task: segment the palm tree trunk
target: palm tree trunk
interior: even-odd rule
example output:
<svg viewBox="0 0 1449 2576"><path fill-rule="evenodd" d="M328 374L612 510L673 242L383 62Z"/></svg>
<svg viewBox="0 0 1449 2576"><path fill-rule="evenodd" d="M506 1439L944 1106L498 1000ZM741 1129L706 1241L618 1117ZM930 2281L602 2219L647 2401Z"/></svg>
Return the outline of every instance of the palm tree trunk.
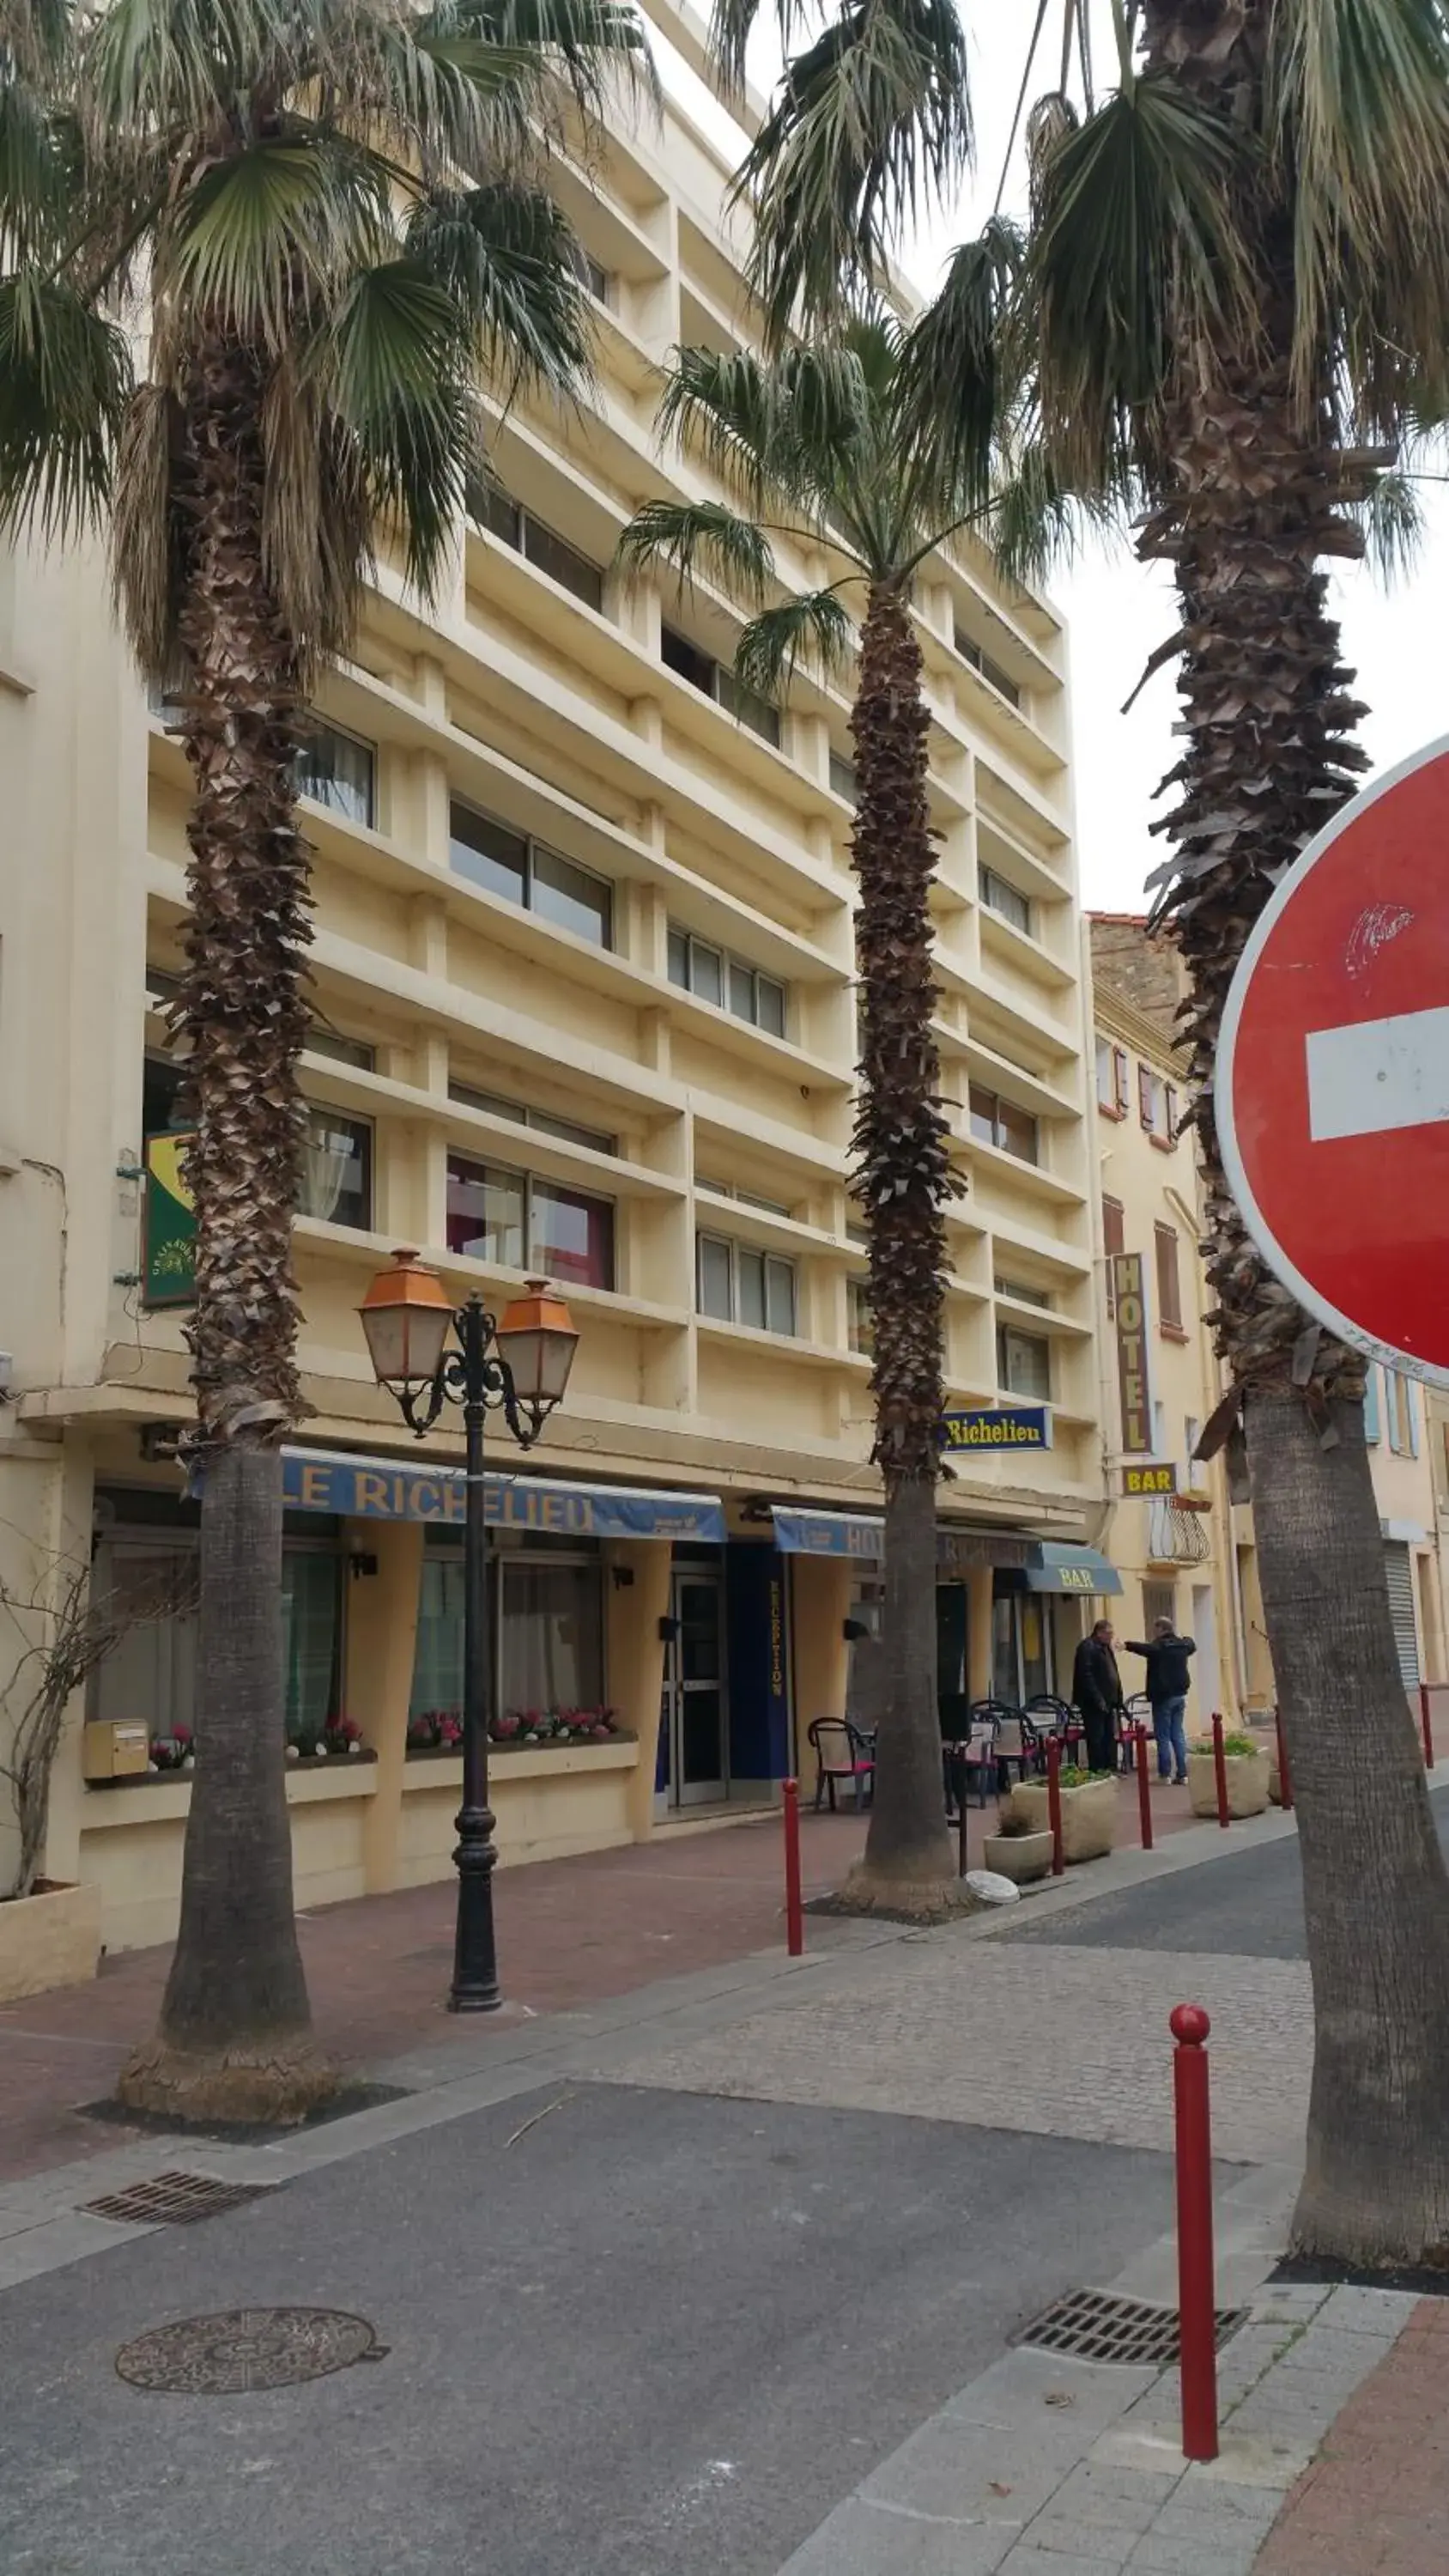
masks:
<svg viewBox="0 0 1449 2576"><path fill-rule="evenodd" d="M1268 1631L1297 1795L1316 2031L1305 2184L1294 2227L1302 2248L1362 2263L1422 2259L1447 2238L1449 2170L1433 2181L1449 2097L1449 1884L1435 1838L1394 1647L1362 1412L1363 1360L1312 1325L1256 1255L1227 1187L1212 1115L1211 1087L1223 1007L1237 960L1278 876L1347 796L1365 758L1351 737L1364 708L1351 696L1321 562L1362 551L1341 505L1363 490L1363 461L1335 450L1329 404L1307 405L1292 387L1293 220L1267 156L1244 183L1238 215L1262 291L1251 341L1184 344L1169 392L1165 442L1173 484L1142 533L1140 553L1173 562L1182 614L1182 758L1168 782L1182 793L1166 824L1180 876L1167 904L1192 985L1182 1015L1191 1049L1216 1343L1242 1406ZM1261 110L1269 0L1149 0L1148 60L1236 120Z"/></svg>
<svg viewBox="0 0 1449 2576"><path fill-rule="evenodd" d="M1249 1399L1247 1425L1263 1596L1291 1755L1315 2004L1315 2051L1306 2171L1292 2229L1297 2248L1365 2265L1442 2260L1449 2245L1449 2048L1449 1923L1443 1863L1384 1600L1382 1546L1358 1403L1336 1403L1331 1416L1338 1443L1326 1451L1303 1403L1290 1389L1265 1390Z"/></svg>
<svg viewBox="0 0 1449 2576"><path fill-rule="evenodd" d="M935 1510L943 1388L945 1235L942 1208L953 1187L931 1018L935 1000L928 901L934 861L926 791L928 717L922 694L922 661L903 593L891 584L871 589L861 640L858 694L852 720L859 788L852 850L862 899L856 933L864 1002L861 1096L853 1144L869 1235L869 1297L873 1326L874 1455L885 1483L885 1597L882 1642L883 1691L874 1800L865 1854L846 1886L846 1902L918 1913L941 1911L956 1898L957 1884L945 1822L936 1675Z"/></svg>
<svg viewBox="0 0 1449 2576"><path fill-rule="evenodd" d="M295 1064L306 1029L301 954L308 937L307 848L297 827L294 773L299 688L294 655L264 578L263 372L246 349L217 337L196 352L185 419L184 492L191 558L180 632L189 663L185 743L194 778L186 986L179 1020L192 1048L187 1081L198 1133L187 1162L197 1213L196 1308L191 1326L202 1494L197 1753L185 1847L180 1927L157 2036L134 2053L118 2085L127 2105L187 2118L280 2121L301 2117L335 2080L316 2052L293 1912L290 1832L286 1800L281 1630L282 1500L280 1441L298 1413L291 1238L301 1120Z"/></svg>

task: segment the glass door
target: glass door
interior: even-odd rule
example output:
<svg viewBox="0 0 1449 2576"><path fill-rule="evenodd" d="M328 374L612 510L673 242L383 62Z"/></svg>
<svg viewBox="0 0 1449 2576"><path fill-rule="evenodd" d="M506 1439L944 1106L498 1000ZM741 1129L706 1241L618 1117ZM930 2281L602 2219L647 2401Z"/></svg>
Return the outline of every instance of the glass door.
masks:
<svg viewBox="0 0 1449 2576"><path fill-rule="evenodd" d="M723 1584L717 1572L680 1569L672 1574L671 1615L674 1627L665 1658L665 1695L669 1742L668 1791L670 1806L682 1807L724 1799L728 1786L727 1724L723 1656Z"/></svg>

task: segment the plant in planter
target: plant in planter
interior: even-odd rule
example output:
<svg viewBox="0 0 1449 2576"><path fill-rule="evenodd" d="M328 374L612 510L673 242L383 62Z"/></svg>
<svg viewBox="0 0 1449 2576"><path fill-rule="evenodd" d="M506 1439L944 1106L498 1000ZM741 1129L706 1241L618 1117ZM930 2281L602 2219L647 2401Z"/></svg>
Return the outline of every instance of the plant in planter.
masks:
<svg viewBox="0 0 1449 2576"><path fill-rule="evenodd" d="M193 1730L181 1722L176 1722L170 1736L153 1738L149 1748L150 1767L157 1773L182 1770L194 1766L195 1742Z"/></svg>
<svg viewBox="0 0 1449 2576"><path fill-rule="evenodd" d="M1228 1813L1241 1820L1264 1812L1269 1802L1270 1759L1268 1749L1246 1734L1236 1733L1224 1737ZM1215 1756L1212 1740L1199 1738L1188 1746L1188 1784L1193 1814L1212 1818L1218 1811Z"/></svg>
<svg viewBox="0 0 1449 2576"><path fill-rule="evenodd" d="M360 1755L363 1748L362 1728L357 1722L344 1715L329 1720L324 1728L319 1747L329 1758L343 1758Z"/></svg>
<svg viewBox="0 0 1449 2576"><path fill-rule="evenodd" d="M1007 1813L999 1819L996 1832L984 1838L984 1866L1022 1886L1040 1881L1050 1871L1053 1853L1053 1838L1049 1828L1035 1828L1026 1817Z"/></svg>
<svg viewBox="0 0 1449 2576"><path fill-rule="evenodd" d="M1090 1772L1069 1764L1060 1770L1063 1860L1071 1864L1107 1855L1114 1846L1117 1809L1116 1775ZM1049 1794L1045 1781L1019 1782L1011 1793L1008 1816L1026 1822L1033 1831L1050 1833Z"/></svg>

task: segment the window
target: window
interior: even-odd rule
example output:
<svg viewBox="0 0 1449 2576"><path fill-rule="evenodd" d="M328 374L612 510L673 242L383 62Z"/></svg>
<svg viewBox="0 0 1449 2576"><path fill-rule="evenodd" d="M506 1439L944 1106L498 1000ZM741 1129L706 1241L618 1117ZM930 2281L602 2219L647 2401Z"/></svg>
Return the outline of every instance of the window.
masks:
<svg viewBox="0 0 1449 2576"><path fill-rule="evenodd" d="M1164 1120L1166 1142L1176 1144L1181 1116L1180 1096L1176 1087L1169 1083L1164 1087Z"/></svg>
<svg viewBox="0 0 1449 2576"><path fill-rule="evenodd" d="M460 1082L449 1081L449 1098L458 1104L506 1119L562 1141L611 1155L616 1154L618 1149L615 1137L533 1107Z"/></svg>
<svg viewBox="0 0 1449 2576"><path fill-rule="evenodd" d="M1051 1292L1029 1283L997 1275L993 1281L994 1293L1044 1309L1050 1309L1053 1302Z"/></svg>
<svg viewBox="0 0 1449 2576"><path fill-rule="evenodd" d="M1199 1418L1185 1414L1184 1421L1184 1477L1190 1487L1194 1481L1193 1471L1196 1458L1196 1451L1202 1428Z"/></svg>
<svg viewBox="0 0 1449 2576"><path fill-rule="evenodd" d="M980 900L984 905L1025 935L1031 936L1031 904L1012 884L992 869L983 865L978 870Z"/></svg>
<svg viewBox="0 0 1449 2576"><path fill-rule="evenodd" d="M832 750L829 754L828 781L831 790L852 806L856 805L858 793L857 771L852 762Z"/></svg>
<svg viewBox="0 0 1449 2576"><path fill-rule="evenodd" d="M521 553L531 564L597 612L602 612L604 577L601 568L531 512L516 503L496 483L481 487L472 496L473 517L502 543Z"/></svg>
<svg viewBox="0 0 1449 2576"><path fill-rule="evenodd" d="M1376 1446L1381 1439L1381 1425L1379 1391L1379 1369L1371 1362L1367 1368L1364 1401L1364 1422L1366 1443ZM1446 1448L1449 1448L1449 1424L1445 1425Z"/></svg>
<svg viewBox="0 0 1449 2576"><path fill-rule="evenodd" d="M614 280L612 274L576 239L569 250L570 262L580 281L601 304L610 305L612 301Z"/></svg>
<svg viewBox="0 0 1449 2576"><path fill-rule="evenodd" d="M670 983L776 1036L785 1036L786 988L781 982L673 924L668 929L668 972Z"/></svg>
<svg viewBox="0 0 1449 2576"><path fill-rule="evenodd" d="M498 1704L503 1710L599 1707L605 1700L602 1565L597 1557L542 1559L530 1550L515 1557L490 1556L488 1621ZM409 1716L442 1713L462 1715L464 1557L456 1543L435 1542L431 1530L423 1556Z"/></svg>
<svg viewBox="0 0 1449 2576"><path fill-rule="evenodd" d="M454 802L450 810L450 864L454 871L470 881L603 948L612 946L612 889L608 882L473 808Z"/></svg>
<svg viewBox="0 0 1449 2576"><path fill-rule="evenodd" d="M868 1298L868 1283L863 1277L849 1277L846 1282L847 1296L847 1339L850 1352L870 1356L874 1350L874 1326Z"/></svg>
<svg viewBox="0 0 1449 2576"><path fill-rule="evenodd" d="M181 1066L167 1058L147 1054L143 1066L142 1131L144 1137L187 1128L192 1123L180 1110L178 1104L184 1076Z"/></svg>
<svg viewBox="0 0 1449 2576"><path fill-rule="evenodd" d="M1164 1332L1184 1337L1179 1266L1179 1241L1176 1228L1170 1224L1157 1223L1154 1228L1159 1325Z"/></svg>
<svg viewBox="0 0 1449 2576"><path fill-rule="evenodd" d="M309 1104L301 1158L297 1212L304 1217L369 1231L372 1225L373 1130L370 1122L342 1116L324 1105Z"/></svg>
<svg viewBox="0 0 1449 2576"><path fill-rule="evenodd" d="M1162 1078L1147 1063L1138 1063L1138 1096L1140 1125L1156 1142L1164 1145L1168 1142L1165 1089Z"/></svg>
<svg viewBox="0 0 1449 2576"><path fill-rule="evenodd" d="M1407 1456L1418 1455L1417 1423L1412 1382L1400 1371L1386 1365L1383 1370L1387 1410L1389 1446L1394 1453Z"/></svg>
<svg viewBox="0 0 1449 2576"><path fill-rule="evenodd" d="M772 1199L724 1180L696 1171L696 1187L764 1213L788 1219L794 1214L790 1205Z"/></svg>
<svg viewBox="0 0 1449 2576"><path fill-rule="evenodd" d="M371 827L374 821L375 752L373 745L323 722L314 720L299 746L296 771L298 793L356 823Z"/></svg>
<svg viewBox="0 0 1449 2576"><path fill-rule="evenodd" d="M665 665L777 749L782 738L779 709L737 680L734 675L676 630L666 625L661 629L661 659Z"/></svg>
<svg viewBox="0 0 1449 2576"><path fill-rule="evenodd" d="M487 1165L463 1155L449 1154L447 1170L447 1238L449 1250L504 1268L541 1272L564 1283L610 1290L614 1287L614 1207L610 1201L573 1191L542 1177Z"/></svg>
<svg viewBox="0 0 1449 2576"><path fill-rule="evenodd" d="M1175 1626L1176 1598L1176 1587L1173 1583L1144 1581L1142 1585L1143 1634L1150 1637L1156 1620L1164 1617Z"/></svg>
<svg viewBox="0 0 1449 2576"><path fill-rule="evenodd" d="M1160 1460L1164 1457L1166 1446L1166 1418L1165 1407L1161 1399L1154 1399L1151 1406L1152 1420L1153 1458Z"/></svg>
<svg viewBox="0 0 1449 2576"><path fill-rule="evenodd" d="M720 1237L700 1233L697 1238L697 1309L702 1315L787 1336L796 1334L796 1274L793 1262Z"/></svg>
<svg viewBox="0 0 1449 2576"><path fill-rule="evenodd" d="M1130 1097L1128 1056L1125 1050L1103 1036L1096 1039L1096 1093L1099 1109L1108 1116L1120 1119L1127 1115Z"/></svg>
<svg viewBox="0 0 1449 2576"><path fill-rule="evenodd" d="M1032 1164L1039 1161L1037 1121L1008 1100L973 1082L969 1087L969 1115L971 1136Z"/></svg>
<svg viewBox="0 0 1449 2576"><path fill-rule="evenodd" d="M955 627L953 640L956 652L1014 707L1021 706L1022 693L1018 685L998 662L989 657L958 623Z"/></svg>
<svg viewBox="0 0 1449 2576"><path fill-rule="evenodd" d="M1047 1338L1023 1331L1014 1325L1002 1324L997 1327L997 1366L998 1386L1004 1391L1036 1401L1050 1401L1051 1394L1050 1344Z"/></svg>
<svg viewBox="0 0 1449 2576"><path fill-rule="evenodd" d="M304 1043L306 1051L355 1068L370 1071L375 1070L376 1050L371 1044L351 1038L313 1021L309 1024Z"/></svg>

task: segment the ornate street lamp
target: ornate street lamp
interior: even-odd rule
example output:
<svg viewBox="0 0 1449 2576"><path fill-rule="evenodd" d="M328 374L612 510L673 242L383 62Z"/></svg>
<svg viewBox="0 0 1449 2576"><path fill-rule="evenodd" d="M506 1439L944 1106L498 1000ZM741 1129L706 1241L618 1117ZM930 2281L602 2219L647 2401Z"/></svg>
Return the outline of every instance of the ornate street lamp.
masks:
<svg viewBox="0 0 1449 2576"><path fill-rule="evenodd" d="M578 1339L566 1302L544 1281L532 1281L497 1321L476 1292L454 1310L438 1272L404 1248L372 1282L359 1310L377 1380L394 1394L406 1422L420 1438L433 1427L446 1400L462 1404L465 1429L463 1792L454 1860L459 1880L451 2011L490 2011L500 2005L492 1901L494 1815L488 1806L488 1726L492 1683L487 1623L483 1432L487 1411L500 1410L517 1445L528 1449L565 1392Z"/></svg>

